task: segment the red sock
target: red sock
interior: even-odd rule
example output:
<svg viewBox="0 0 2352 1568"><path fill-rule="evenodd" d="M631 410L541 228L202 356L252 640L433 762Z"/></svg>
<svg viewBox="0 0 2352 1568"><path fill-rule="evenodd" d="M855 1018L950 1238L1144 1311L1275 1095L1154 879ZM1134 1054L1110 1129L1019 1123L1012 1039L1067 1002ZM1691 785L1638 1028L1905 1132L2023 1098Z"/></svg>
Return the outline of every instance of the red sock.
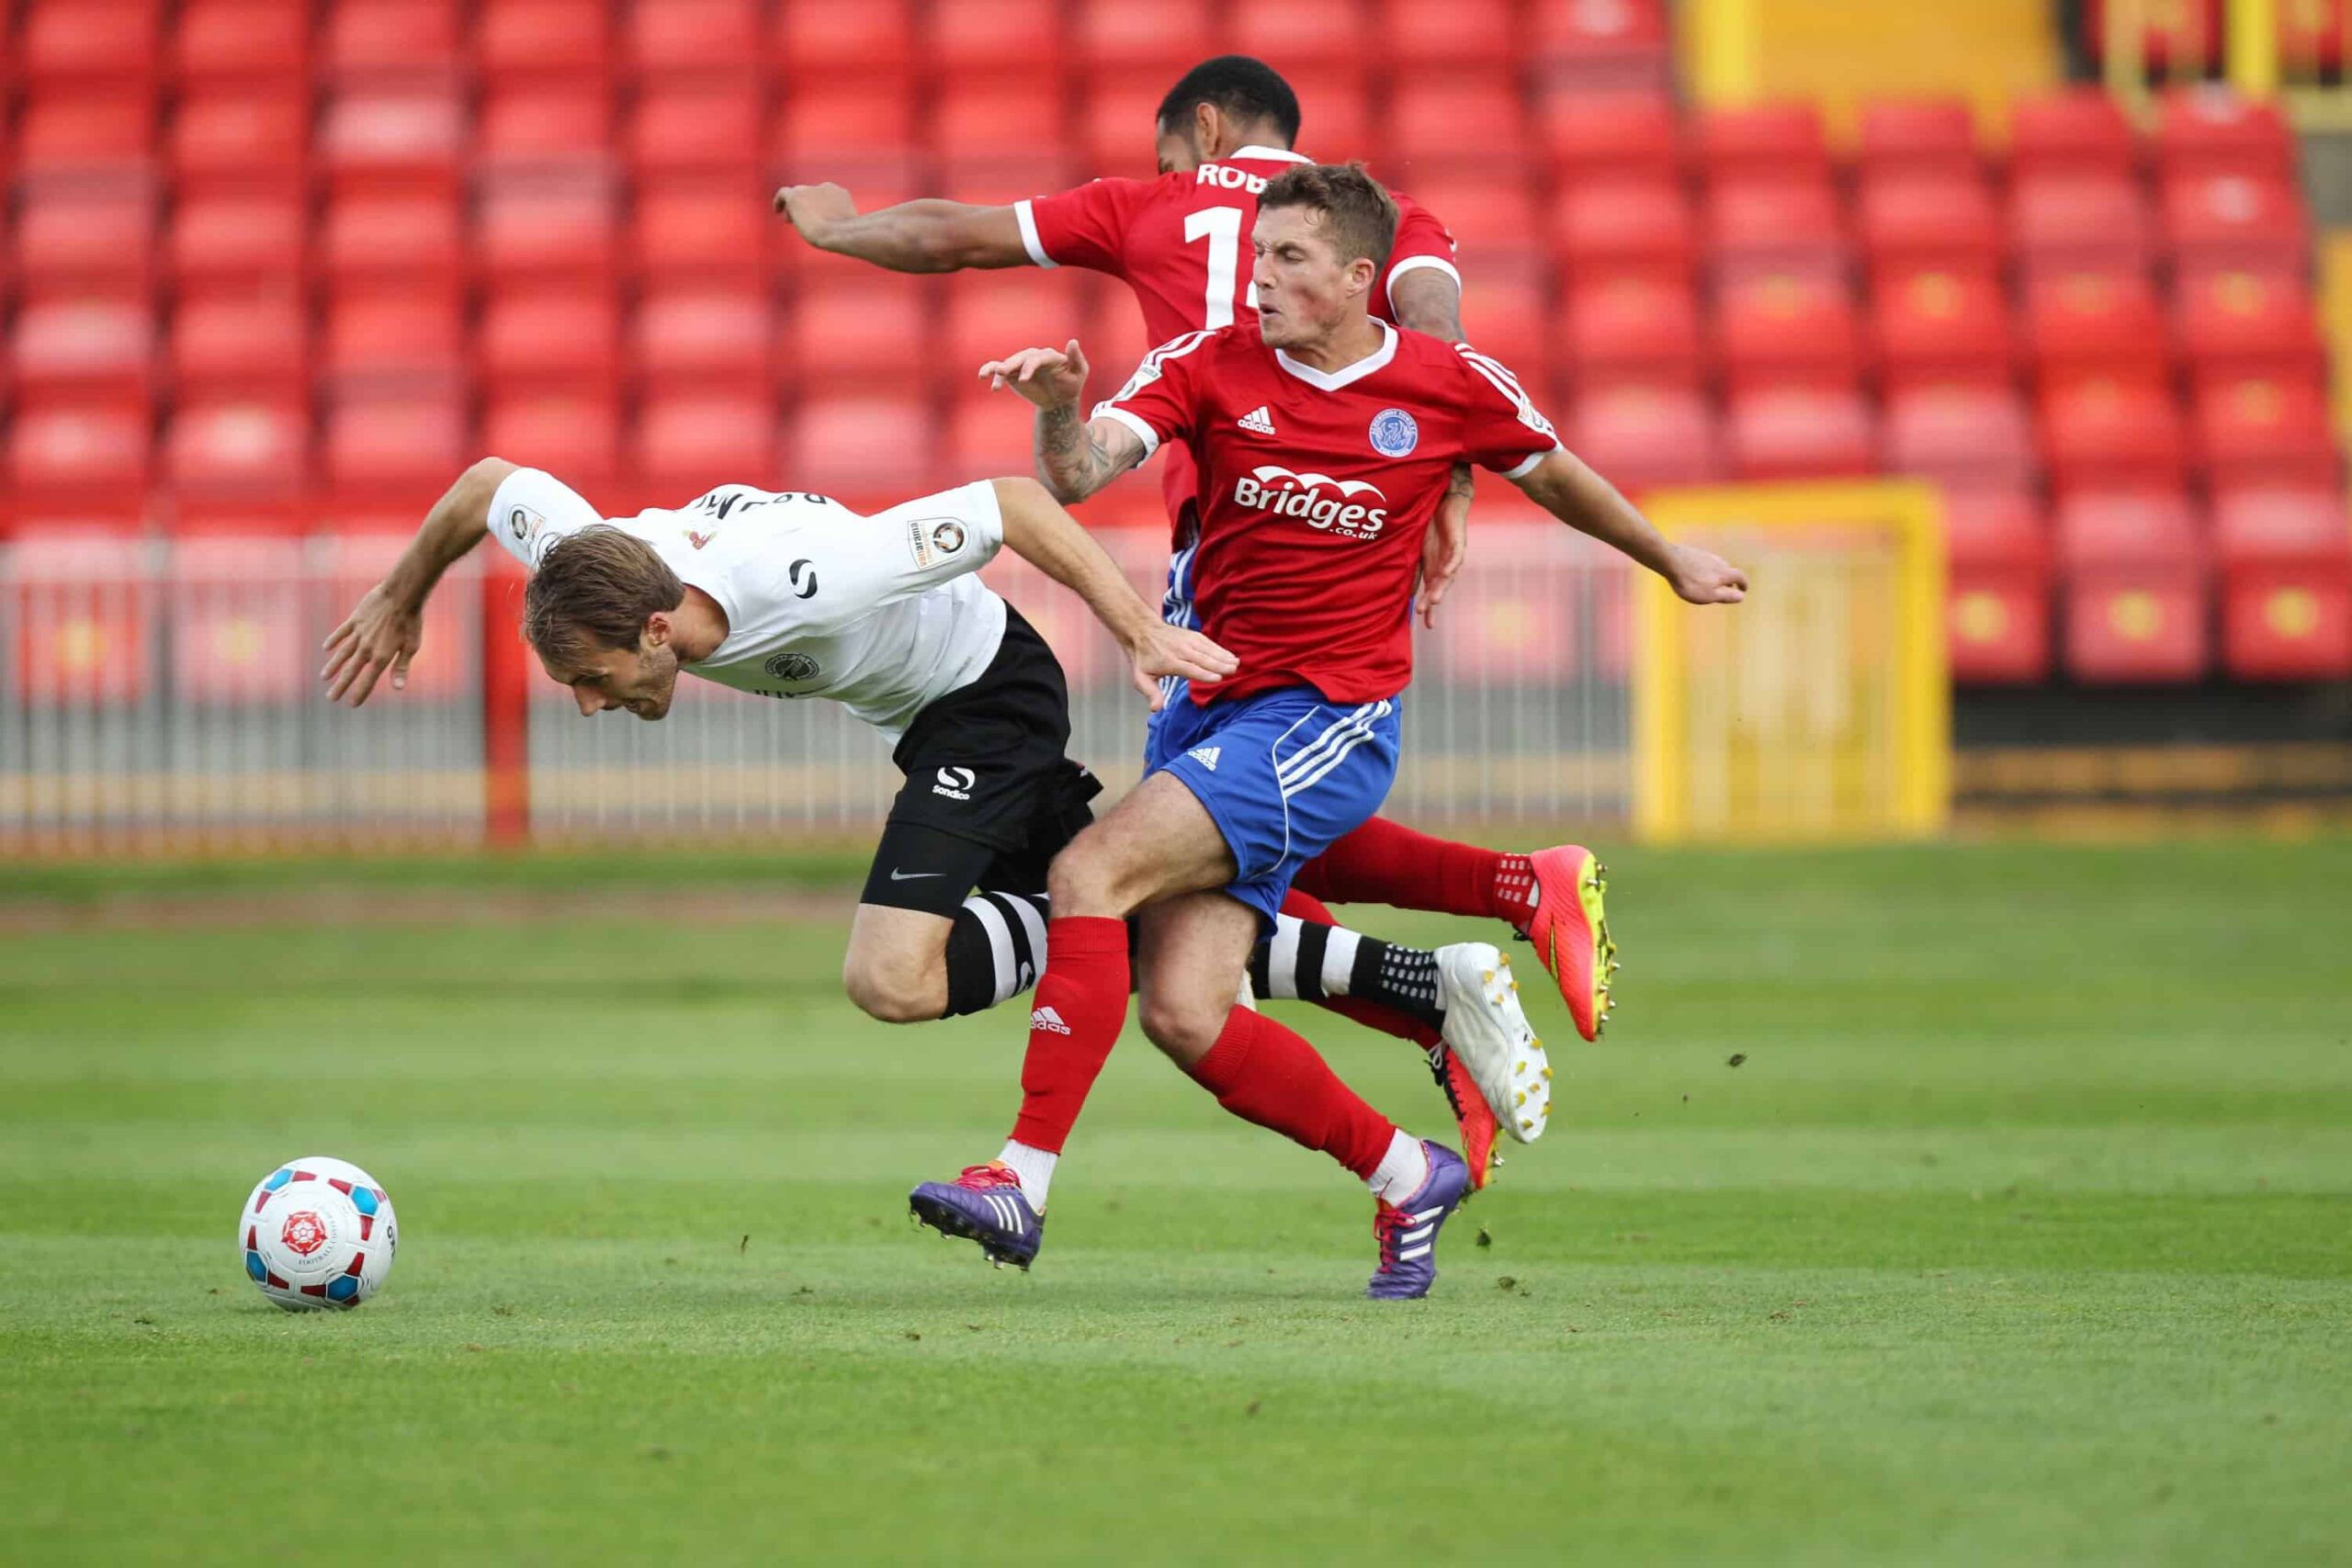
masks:
<svg viewBox="0 0 2352 1568"><path fill-rule="evenodd" d="M1338 840L1299 873L1295 882L1311 896L1340 902L1378 902L1402 908L1524 922L1532 918L1532 874L1526 857L1429 836L1377 816Z"/></svg>
<svg viewBox="0 0 2352 1568"><path fill-rule="evenodd" d="M1028 1047L1023 1068L1023 1104L1012 1134L1013 1141L1058 1155L1124 1024L1129 992L1128 932L1123 919L1099 917L1062 917L1047 923L1047 967L1035 987Z"/></svg>
<svg viewBox="0 0 2352 1568"><path fill-rule="evenodd" d="M1369 1180L1385 1155L1397 1129L1344 1085L1306 1041L1272 1020L1237 1006L1211 1050L1189 1070L1232 1113L1329 1155L1361 1179Z"/></svg>

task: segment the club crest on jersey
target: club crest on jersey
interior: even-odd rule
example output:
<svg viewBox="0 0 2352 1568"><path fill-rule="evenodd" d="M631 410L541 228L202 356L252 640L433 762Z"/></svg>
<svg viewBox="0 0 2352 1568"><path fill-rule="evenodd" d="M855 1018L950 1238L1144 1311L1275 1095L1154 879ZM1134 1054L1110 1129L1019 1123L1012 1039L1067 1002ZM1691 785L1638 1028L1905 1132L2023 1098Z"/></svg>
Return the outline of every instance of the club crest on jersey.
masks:
<svg viewBox="0 0 2352 1568"><path fill-rule="evenodd" d="M1374 450L1385 457L1400 458L1410 454L1418 446L1419 425L1411 414L1394 407L1384 410L1372 420L1369 429L1370 442Z"/></svg>
<svg viewBox="0 0 2352 1568"><path fill-rule="evenodd" d="M1262 465L1237 479L1234 500L1239 506L1306 521L1310 526L1355 538L1372 538L1381 532L1386 520L1385 507L1361 503L1356 498L1368 494L1385 503L1385 492L1369 481L1339 479L1320 473L1297 473L1278 465Z"/></svg>
<svg viewBox="0 0 2352 1568"><path fill-rule="evenodd" d="M543 521L538 514L527 508L517 506L511 509L508 523L512 537L520 543L537 535Z"/></svg>
<svg viewBox="0 0 2352 1568"><path fill-rule="evenodd" d="M918 570L927 570L936 562L952 558L961 551L967 541L967 531L959 521L950 518L925 518L911 520L908 525L909 547Z"/></svg>
<svg viewBox="0 0 2352 1568"><path fill-rule="evenodd" d="M818 661L805 653L786 652L773 655L764 661L763 668L770 678L785 682L806 682L816 678L821 671Z"/></svg>

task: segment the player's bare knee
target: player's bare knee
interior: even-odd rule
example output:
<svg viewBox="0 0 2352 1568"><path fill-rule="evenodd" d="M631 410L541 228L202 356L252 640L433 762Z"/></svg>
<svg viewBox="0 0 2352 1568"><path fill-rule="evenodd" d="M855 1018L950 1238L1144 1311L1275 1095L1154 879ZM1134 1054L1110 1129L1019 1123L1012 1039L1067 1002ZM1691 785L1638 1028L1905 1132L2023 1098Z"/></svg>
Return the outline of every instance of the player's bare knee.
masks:
<svg viewBox="0 0 2352 1568"><path fill-rule="evenodd" d="M1203 1004L1199 998L1145 995L1138 1002L1138 1018L1148 1039L1181 1066L1189 1066L1209 1052L1223 1031L1231 1003L1222 1008Z"/></svg>
<svg viewBox="0 0 2352 1568"><path fill-rule="evenodd" d="M844 960L843 983L845 992L859 1010L881 1022L904 1023L929 1021L942 1017L944 1010L944 995L933 995L934 990L944 991L944 981L924 973L921 967L887 956L853 951Z"/></svg>
<svg viewBox="0 0 2352 1568"><path fill-rule="evenodd" d="M1048 872L1048 892L1055 915L1122 915L1128 912L1116 905L1118 877L1110 842L1099 824L1084 830L1054 859Z"/></svg>

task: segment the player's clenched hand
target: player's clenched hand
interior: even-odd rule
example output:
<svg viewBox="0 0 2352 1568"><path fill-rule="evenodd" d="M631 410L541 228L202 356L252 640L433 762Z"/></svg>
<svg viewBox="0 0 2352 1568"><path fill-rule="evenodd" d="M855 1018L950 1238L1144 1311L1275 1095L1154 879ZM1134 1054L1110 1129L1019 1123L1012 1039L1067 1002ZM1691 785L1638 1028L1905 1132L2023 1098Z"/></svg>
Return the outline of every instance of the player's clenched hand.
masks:
<svg viewBox="0 0 2352 1568"><path fill-rule="evenodd" d="M1425 535L1420 568L1421 616L1425 626L1433 627L1435 612L1464 562L1468 547L1467 526L1472 495L1462 489L1451 489L1442 501L1434 520Z"/></svg>
<svg viewBox="0 0 2352 1568"><path fill-rule="evenodd" d="M1688 546L1674 545L1672 565L1667 577L1681 599L1695 604L1735 604L1743 601L1749 583L1745 572L1709 552Z"/></svg>
<svg viewBox="0 0 2352 1568"><path fill-rule="evenodd" d="M1149 699L1151 711L1159 712L1164 705L1158 681L1164 676L1182 676L1198 683L1213 684L1239 669L1238 658L1202 634L1163 623L1152 623L1131 648L1133 683Z"/></svg>
<svg viewBox="0 0 2352 1568"><path fill-rule="evenodd" d="M989 381L992 390L1009 387L1041 408L1052 408L1079 402L1090 369L1077 339L1070 340L1063 350L1031 348L981 366L978 375Z"/></svg>
<svg viewBox="0 0 2352 1568"><path fill-rule="evenodd" d="M844 188L836 183L781 186L773 198L774 209L814 244L826 226L858 216L854 199Z"/></svg>
<svg viewBox="0 0 2352 1568"><path fill-rule="evenodd" d="M421 644L421 615L418 609L395 601L380 583L365 596L348 618L327 637L323 646L329 657L322 673L331 703L343 700L347 694L354 708L362 705L388 668L394 690L403 689L411 660Z"/></svg>

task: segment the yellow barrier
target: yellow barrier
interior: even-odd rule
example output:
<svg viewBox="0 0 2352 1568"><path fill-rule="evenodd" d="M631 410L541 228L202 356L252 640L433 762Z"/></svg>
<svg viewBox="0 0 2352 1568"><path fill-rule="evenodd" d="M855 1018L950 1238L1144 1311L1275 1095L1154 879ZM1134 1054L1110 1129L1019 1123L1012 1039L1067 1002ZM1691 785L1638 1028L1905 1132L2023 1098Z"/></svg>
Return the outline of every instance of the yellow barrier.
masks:
<svg viewBox="0 0 2352 1568"><path fill-rule="evenodd" d="M1644 507L1667 533L1718 550L1749 571L1751 598L1738 609L1698 611L1680 604L1662 581L1649 578L1639 592L1634 705L1634 826L1647 839L1832 840L1917 836L1939 831L1950 816L1951 757L1940 497L1930 486L1897 481L1718 488L1652 492Z"/></svg>

